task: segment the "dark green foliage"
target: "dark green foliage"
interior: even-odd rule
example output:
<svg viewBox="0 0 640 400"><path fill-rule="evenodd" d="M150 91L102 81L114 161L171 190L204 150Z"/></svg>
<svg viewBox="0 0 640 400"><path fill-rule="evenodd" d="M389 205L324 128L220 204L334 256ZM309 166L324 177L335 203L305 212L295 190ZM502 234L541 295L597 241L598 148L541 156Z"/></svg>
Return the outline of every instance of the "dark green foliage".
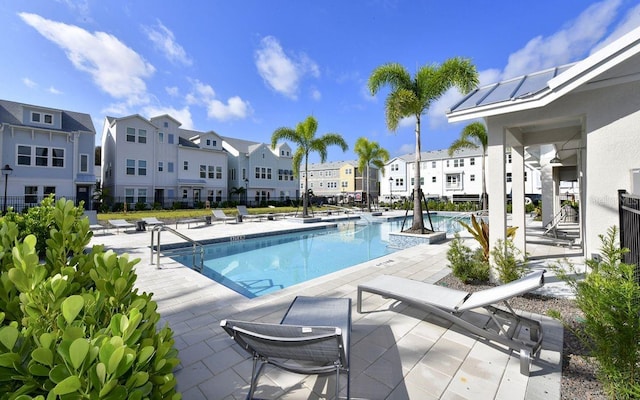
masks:
<svg viewBox="0 0 640 400"><path fill-rule="evenodd" d="M484 260L483 252L481 248L473 250L463 244L458 233L455 238L451 243L449 250L447 252L447 256L453 275L465 283L478 282L488 282L489 278L489 263Z"/></svg>
<svg viewBox="0 0 640 400"><path fill-rule="evenodd" d="M53 206L49 204L32 208L44 226L34 231L49 230L44 260L37 255L38 239L32 234L23 237L16 222L7 217L0 220L0 399L178 399L182 396L175 391L176 380L172 372L179 362L169 327L158 329L156 325L160 318L150 294L140 293L134 287L136 277L133 268L137 262L97 246L85 252L91 236L88 219L79 217L83 211L62 198Z"/></svg>
<svg viewBox="0 0 640 400"><path fill-rule="evenodd" d="M600 235L602 245L601 252L602 260L591 259L586 262L590 270L582 279L575 278L583 276L571 265L566 268L555 267L557 275L564 280L575 290L577 306L583 311L585 319L583 341L589 347L599 366L598 376L610 398L623 399L639 398L640 391L640 287L634 276L635 265L622 263L622 257L628 250L619 248L616 242L617 228L612 226L605 235Z"/></svg>

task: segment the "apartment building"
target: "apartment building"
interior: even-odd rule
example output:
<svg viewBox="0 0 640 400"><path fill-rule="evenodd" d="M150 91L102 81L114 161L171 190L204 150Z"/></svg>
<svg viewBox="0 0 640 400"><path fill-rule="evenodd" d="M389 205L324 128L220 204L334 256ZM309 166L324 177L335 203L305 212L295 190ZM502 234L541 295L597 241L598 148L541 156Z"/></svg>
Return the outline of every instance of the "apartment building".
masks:
<svg viewBox="0 0 640 400"><path fill-rule="evenodd" d="M137 114L120 118L106 117L102 134L102 188L112 196L115 203L124 203L129 208L155 205L162 207L170 207L176 203L182 207L198 206L207 202L211 205L228 199L228 153L223 150L221 137L213 131L205 132L194 131L180 128L181 123L169 115L163 115L147 119Z"/></svg>
<svg viewBox="0 0 640 400"><path fill-rule="evenodd" d="M321 197L325 197L331 202L357 202L366 201L366 196L367 190L371 195L373 199L377 199L379 195L379 169L370 166L367 183L367 170L360 172L357 161L339 161L337 162L315 163L309 164L308 168L309 176L309 187L315 196ZM304 193L304 172L301 170L300 191Z"/></svg>
<svg viewBox="0 0 640 400"><path fill-rule="evenodd" d="M447 150L430 151L421 153L420 174L422 190L426 198L445 198L455 201L467 201L473 199L478 199L482 191L482 149L462 149L450 157ZM415 154L407 154L390 160L385 166L386 176L381 183L381 201L388 201L390 196L395 199L410 197L414 189L415 159ZM525 193L537 194L541 193L541 181L539 169L532 165L525 164L524 180L525 180ZM511 155L508 151L506 155L506 176L507 194L511 189L512 170L511 165ZM491 173L487 162L486 171L487 176Z"/></svg>
<svg viewBox="0 0 640 400"><path fill-rule="evenodd" d="M252 205L264 204L272 201L283 202L288 202L299 197L300 193L298 189L298 179L294 177L292 164L293 154L290 146L286 143L279 143L275 149L266 144L227 137L223 137L223 148L228 154L228 181L229 187L234 193L243 192L238 188L244 188L245 201Z"/></svg>
<svg viewBox="0 0 640 400"><path fill-rule="evenodd" d="M4 190L2 208L12 207L17 211L39 204L43 197L53 193L59 198L75 199L76 204L83 201L86 209L91 208L91 200L96 179L94 172L95 127L89 114L15 102L0 99L0 161Z"/></svg>

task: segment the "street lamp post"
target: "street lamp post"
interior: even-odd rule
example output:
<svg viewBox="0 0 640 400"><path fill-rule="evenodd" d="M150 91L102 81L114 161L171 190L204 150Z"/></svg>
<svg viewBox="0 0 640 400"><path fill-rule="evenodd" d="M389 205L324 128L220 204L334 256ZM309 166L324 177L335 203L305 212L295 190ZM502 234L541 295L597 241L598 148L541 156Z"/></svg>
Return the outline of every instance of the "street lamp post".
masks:
<svg viewBox="0 0 640 400"><path fill-rule="evenodd" d="M245 205L248 205L248 186L249 180L247 179L244 180L245 184Z"/></svg>
<svg viewBox="0 0 640 400"><path fill-rule="evenodd" d="M7 163L1 170L5 178L4 194L3 215L5 215L7 211L7 195L8 177L12 172L13 170Z"/></svg>
<svg viewBox="0 0 640 400"><path fill-rule="evenodd" d="M390 204L392 204L392 185L394 181L394 179L395 178L391 177L389 179L390 190L389 199Z"/></svg>

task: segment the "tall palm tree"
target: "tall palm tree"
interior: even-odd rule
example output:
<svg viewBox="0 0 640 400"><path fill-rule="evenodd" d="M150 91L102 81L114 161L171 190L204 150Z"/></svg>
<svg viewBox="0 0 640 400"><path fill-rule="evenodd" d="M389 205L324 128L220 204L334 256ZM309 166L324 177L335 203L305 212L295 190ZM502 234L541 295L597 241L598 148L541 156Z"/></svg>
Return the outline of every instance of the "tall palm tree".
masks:
<svg viewBox="0 0 640 400"><path fill-rule="evenodd" d="M447 151L450 157L458 150L463 149L475 149L482 148L482 187L481 204L482 210L487 210L487 199L486 184L485 159L488 146L488 136L486 128L482 122L474 122L464 127L459 138L452 143Z"/></svg>
<svg viewBox="0 0 640 400"><path fill-rule="evenodd" d="M369 174L370 166L372 165L380 170L384 177L384 165L390 159L389 152L385 149L380 147L378 143L374 141L370 141L365 137L361 137L357 139L354 147L354 151L359 159L359 163L358 167L360 171L364 171L366 167L366 179L367 185L366 189L367 197L367 205L368 211L371 211L369 180ZM363 173L363 180L365 179L365 175Z"/></svg>
<svg viewBox="0 0 640 400"><path fill-rule="evenodd" d="M421 146L421 116L426 113L430 106L450 88L457 87L462 93L467 93L478 85L478 74L475 66L467 59L456 57L447 60L441 65L426 65L419 68L414 77L401 65L397 63L384 64L373 71L368 81L368 86L373 96L384 86L389 85L391 90L387 97L385 106L387 127L392 131L396 131L401 119L407 117L412 117L416 118L415 137L416 146L415 155L414 182L414 218L411 230L424 232L424 223L422 211L420 176Z"/></svg>
<svg viewBox="0 0 640 400"><path fill-rule="evenodd" d="M317 139L315 136L318 125L317 121L313 116L309 116L303 121L297 124L295 130L287 127L282 127L275 130L272 135L271 142L271 146L274 150L279 140L290 140L296 144L297 148L293 155L292 164L294 176L299 178L300 172L300 166L303 159L305 164L304 169L304 177L305 181L303 199L303 218L309 216L308 211L308 160L310 152L315 152L319 153L321 162L325 162L327 155L327 147L331 145L337 145L344 151L348 150L348 146L342 137L336 133L327 133Z"/></svg>

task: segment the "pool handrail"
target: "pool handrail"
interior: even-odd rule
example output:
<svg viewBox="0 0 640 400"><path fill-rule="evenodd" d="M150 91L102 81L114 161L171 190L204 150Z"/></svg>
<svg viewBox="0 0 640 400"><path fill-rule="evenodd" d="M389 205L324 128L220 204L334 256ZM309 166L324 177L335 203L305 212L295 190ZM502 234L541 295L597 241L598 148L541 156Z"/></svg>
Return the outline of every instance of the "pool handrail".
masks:
<svg viewBox="0 0 640 400"><path fill-rule="evenodd" d="M150 261L153 265L154 245L154 238L156 231L157 233L156 265L159 270L160 266L160 254L161 250L160 235L161 231L168 231L193 245L193 262L192 264L198 272L202 272L204 265L204 249L203 245L176 230L165 225L156 225L151 231ZM199 268L196 268L196 252L199 247L200 253L200 261Z"/></svg>

